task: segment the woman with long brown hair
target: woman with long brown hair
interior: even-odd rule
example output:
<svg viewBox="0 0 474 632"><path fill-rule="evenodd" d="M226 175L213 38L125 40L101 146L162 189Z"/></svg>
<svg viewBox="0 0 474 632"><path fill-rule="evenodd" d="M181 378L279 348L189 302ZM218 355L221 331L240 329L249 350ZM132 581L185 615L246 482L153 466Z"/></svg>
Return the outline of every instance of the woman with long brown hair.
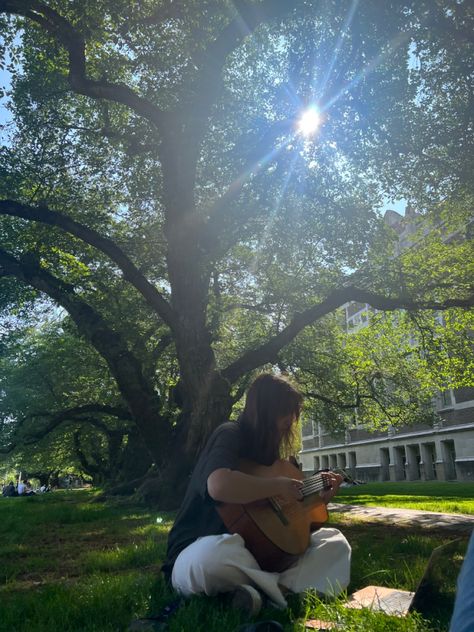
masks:
<svg viewBox="0 0 474 632"><path fill-rule="evenodd" d="M299 478L288 476L257 476L241 471L240 465L244 459L268 467L283 457L288 457L294 439L303 401L301 394L286 378L272 374L261 374L253 382L247 394L244 410L236 422L225 422L216 429L209 439L193 472L184 500L169 536L167 558L163 571L177 591L185 596L200 593L211 595L234 591L236 605L242 605L254 616L260 609L262 592L277 606L286 607L285 592L298 592L312 588L325 595L335 595L348 586L350 565L350 545L337 529L322 528L312 534L309 547L290 567L280 572L269 572L261 568L239 533L229 533L218 511L221 503L243 505L264 499L277 497L292 502L302 499L303 482ZM342 479L331 472L328 476L330 488L320 494L326 504L336 492Z"/></svg>

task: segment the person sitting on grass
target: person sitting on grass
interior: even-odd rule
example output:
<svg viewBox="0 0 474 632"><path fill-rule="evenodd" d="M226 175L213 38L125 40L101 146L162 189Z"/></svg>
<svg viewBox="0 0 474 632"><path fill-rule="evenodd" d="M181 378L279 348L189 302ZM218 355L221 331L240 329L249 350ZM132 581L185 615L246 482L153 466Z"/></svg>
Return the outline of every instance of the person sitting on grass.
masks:
<svg viewBox="0 0 474 632"><path fill-rule="evenodd" d="M17 495L16 489L13 481L11 481L3 488L2 495L5 497L12 497Z"/></svg>
<svg viewBox="0 0 474 632"><path fill-rule="evenodd" d="M30 481L26 480L25 483L25 489L24 493L26 497L27 496L35 495L35 491L34 491Z"/></svg>
<svg viewBox="0 0 474 632"><path fill-rule="evenodd" d="M296 434L296 423L301 413L302 395L285 378L271 374L262 374L254 380L247 394L244 411L236 422L224 422L212 434L200 456L191 478L182 504L168 538L167 558L162 570L176 591L182 595L232 593L232 606L241 607L251 615L256 615L262 604L262 593L276 606L282 608L288 606L284 595L289 592L300 593L307 589L314 589L322 595L334 596L346 588L349 582L351 549L346 539L338 529L322 528L312 534L309 547L289 568L279 573L262 570L240 535L228 532L216 508L221 503L245 504L275 496L293 502L302 499L302 481L288 476L264 477L239 472L239 460L244 459L268 466L277 461L293 445ZM328 473L331 489L320 493L326 503L333 497L342 481L342 476Z"/></svg>

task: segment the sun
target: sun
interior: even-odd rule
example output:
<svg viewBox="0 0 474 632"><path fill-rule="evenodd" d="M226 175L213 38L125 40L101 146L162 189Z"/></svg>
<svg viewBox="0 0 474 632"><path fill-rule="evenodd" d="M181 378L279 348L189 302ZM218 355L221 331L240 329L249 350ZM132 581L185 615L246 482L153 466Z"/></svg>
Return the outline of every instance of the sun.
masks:
<svg viewBox="0 0 474 632"><path fill-rule="evenodd" d="M316 107L312 106L305 110L302 114L297 124L297 129L303 136L308 137L315 133L319 127L322 121L322 118Z"/></svg>

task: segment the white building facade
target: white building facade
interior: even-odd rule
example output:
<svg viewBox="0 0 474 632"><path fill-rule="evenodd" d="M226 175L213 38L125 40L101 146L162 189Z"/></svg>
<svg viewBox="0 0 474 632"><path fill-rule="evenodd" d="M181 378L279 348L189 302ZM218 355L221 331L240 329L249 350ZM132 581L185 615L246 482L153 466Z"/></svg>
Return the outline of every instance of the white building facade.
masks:
<svg viewBox="0 0 474 632"><path fill-rule="evenodd" d="M474 386L442 392L433 404L437 413L434 425L422 424L393 428L386 431L370 432L362 427L357 426L339 434L331 434L315 421L306 422L302 431L302 450L299 456L303 471L308 474L323 468L342 468L355 479L365 481L442 480L474 481ZM368 304L350 303L344 306L346 327L348 334L368 325L371 311ZM410 218L399 217L400 244L407 248L410 231ZM396 225L398 213L389 210L385 218L390 225Z"/></svg>

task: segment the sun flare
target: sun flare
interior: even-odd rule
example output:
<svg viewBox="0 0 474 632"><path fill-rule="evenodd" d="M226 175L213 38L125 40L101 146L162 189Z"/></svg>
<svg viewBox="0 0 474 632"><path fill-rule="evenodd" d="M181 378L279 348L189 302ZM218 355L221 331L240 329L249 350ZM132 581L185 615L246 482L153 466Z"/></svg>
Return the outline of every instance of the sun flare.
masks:
<svg viewBox="0 0 474 632"><path fill-rule="evenodd" d="M302 114L298 122L297 127L299 133L306 137L310 136L316 132L320 125L322 120L319 111L314 107L310 107Z"/></svg>

